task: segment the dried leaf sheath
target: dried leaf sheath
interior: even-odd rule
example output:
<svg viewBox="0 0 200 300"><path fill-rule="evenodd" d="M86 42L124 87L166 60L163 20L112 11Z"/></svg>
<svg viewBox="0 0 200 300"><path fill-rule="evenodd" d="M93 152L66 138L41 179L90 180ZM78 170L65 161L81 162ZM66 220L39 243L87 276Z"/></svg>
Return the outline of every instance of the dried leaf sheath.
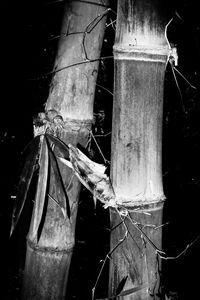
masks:
<svg viewBox="0 0 200 300"><path fill-rule="evenodd" d="M40 137L41 149L40 147L39 166L39 171L37 187L35 199L35 205L34 210L35 208L35 214L36 218L34 218L33 225L33 237L37 237L38 229L42 218L44 205L46 196L47 182L48 178L49 166L49 160L48 149L45 137L46 136L42 135Z"/></svg>
<svg viewBox="0 0 200 300"><path fill-rule="evenodd" d="M109 178L105 173L106 168L104 165L96 163L91 160L85 155L77 148L69 144L69 149L70 163L68 160L59 157L60 161L73 169L76 175L81 182L94 196L94 200L97 199L104 203L104 208L111 206L116 207L117 205L114 192Z"/></svg>
<svg viewBox="0 0 200 300"><path fill-rule="evenodd" d="M12 221L10 235L11 236L17 224L20 217L27 198L28 193L34 173L36 169L38 158L38 152L40 141L40 136L36 136L29 145L30 149L23 168L21 174L19 181L17 194L16 199L14 205L12 217Z"/></svg>

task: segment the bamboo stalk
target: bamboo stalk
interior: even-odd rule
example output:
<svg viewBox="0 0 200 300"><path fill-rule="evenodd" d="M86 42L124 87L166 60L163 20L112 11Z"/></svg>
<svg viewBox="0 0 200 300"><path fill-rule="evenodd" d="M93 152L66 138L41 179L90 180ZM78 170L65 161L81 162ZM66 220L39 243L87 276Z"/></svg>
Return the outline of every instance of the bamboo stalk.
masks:
<svg viewBox="0 0 200 300"><path fill-rule="evenodd" d="M111 235L111 250L123 237L128 229L128 236L113 253L110 263L110 272L109 293L110 297L115 294L122 279L128 276L124 289L125 290L140 286L147 287L119 299L134 300L151 299L152 295L159 300L160 268L159 260L155 251L148 239L159 248L161 248L162 240L162 214L164 197L162 178L162 126L164 82L165 68L169 51L165 35L165 29L162 11L156 1L132 1L120 0L118 4L118 14L116 34L114 49L114 94L112 140L111 177L117 201L123 205L129 212L130 219L125 218L120 226L115 226L121 222L122 218L115 210L110 209L111 227L116 228ZM134 224L140 224L148 238L146 240Z"/></svg>
<svg viewBox="0 0 200 300"><path fill-rule="evenodd" d="M93 119L93 104L100 52L103 39L106 16L105 12L106 8L102 5L98 5L99 0L93 0L97 5L92 5L87 1L67 1L64 16L57 56L55 61L54 74L51 87L45 109L45 112L50 122L54 122L56 116L60 116L63 121L62 127L56 132L58 137L67 144L86 146ZM65 218L57 202L61 200L61 196L52 167L50 169L49 190L48 188L46 203L46 215L44 213L39 240L36 239L33 233L33 225L38 216L35 213L38 209L33 210L32 220L27 240L27 249L23 288L23 299L30 300L34 299L45 300L56 300L65 299L66 288L71 259L75 241L75 232L79 193L80 191L80 183L73 173L71 169L58 162L60 171L69 200L70 208L70 218ZM35 208L39 206L40 198L35 198ZM85 32L90 24L95 24L91 29L86 34ZM66 67L81 61L84 63L71 67ZM96 24L95 22L99 20L99 15L104 17ZM88 64L88 57L94 60Z"/></svg>

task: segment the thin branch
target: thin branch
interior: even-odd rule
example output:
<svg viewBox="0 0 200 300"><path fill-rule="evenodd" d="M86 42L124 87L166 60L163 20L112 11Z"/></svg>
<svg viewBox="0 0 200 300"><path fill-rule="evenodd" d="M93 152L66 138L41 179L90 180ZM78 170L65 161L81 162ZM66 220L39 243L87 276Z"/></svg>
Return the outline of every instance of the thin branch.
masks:
<svg viewBox="0 0 200 300"><path fill-rule="evenodd" d="M186 78L178 69L173 66L173 68L185 81L189 84L191 88L196 89L198 89L190 83Z"/></svg>
<svg viewBox="0 0 200 300"><path fill-rule="evenodd" d="M103 12L103 13L99 15L89 23L86 27L86 29L84 33L83 34L82 46L83 46L85 57L88 60L89 59L87 53L86 49L85 44L86 35L91 33L92 31L99 23L108 13L110 10L110 8L109 8Z"/></svg>
<svg viewBox="0 0 200 300"><path fill-rule="evenodd" d="M103 154L103 153L95 138L91 130L90 133L99 151L103 159L105 164L108 163L110 163L105 157Z"/></svg>
<svg viewBox="0 0 200 300"><path fill-rule="evenodd" d="M191 243L186 246L184 250L179 253L178 255L174 256L167 256L166 252L163 252L165 251L159 249L149 238L140 227L139 227L137 222L132 219L129 212L128 212L127 216L131 222L138 230L142 235L142 237L146 239L146 240L155 250L156 254L158 254L161 259L168 260L173 260L177 259L183 255L184 254L185 254L188 249L196 242L200 239L200 235L195 238Z"/></svg>
<svg viewBox="0 0 200 300"><path fill-rule="evenodd" d="M174 70L176 68L172 65L171 61L170 64L174 78L177 88L179 92L182 106L183 111L185 114L185 108L182 95L181 90L178 83Z"/></svg>
<svg viewBox="0 0 200 300"><path fill-rule="evenodd" d="M112 131L111 131L107 133L103 135L104 134L100 135L94 135L94 137L105 137L109 135L111 135Z"/></svg>
<svg viewBox="0 0 200 300"><path fill-rule="evenodd" d="M83 46L85 57L87 59L89 59L87 53L85 46L85 43L86 35L91 33L93 30L105 16L109 13L111 9L109 8L100 14L98 15L87 25L85 30L84 31L80 31L63 33L62 32L58 35L51 38L48 40L51 41L57 39L61 37L66 37L72 35L83 34L82 46Z"/></svg>
<svg viewBox="0 0 200 300"><path fill-rule="evenodd" d="M164 254L165 256L165 252L159 249L144 232L138 225L138 223L132 219L129 212L128 213L127 218L128 216L128 218L134 226L134 228L135 226L138 230L146 240L155 250L155 252L159 254L159 255L163 255Z"/></svg>
<svg viewBox="0 0 200 300"><path fill-rule="evenodd" d="M163 257L161 256L162 259L169 260L173 260L177 259L187 252L188 249L195 243L200 239L200 235L196 237L191 243L187 244L187 245L184 250L180 252L177 256L171 256Z"/></svg>
<svg viewBox="0 0 200 300"><path fill-rule="evenodd" d="M105 16L106 16L111 9L109 8L106 10L101 14L100 14L96 17L86 26L86 31L85 29L84 33L91 33L92 31L98 24L103 18Z"/></svg>
<svg viewBox="0 0 200 300"><path fill-rule="evenodd" d="M109 24L106 25L106 29L107 28L110 26L112 26L112 27L115 31L114 25L116 22L116 18L113 22L112 19Z"/></svg>
<svg viewBox="0 0 200 300"><path fill-rule="evenodd" d="M108 259L111 259L111 256L114 251L123 243L126 238L128 233L127 228L124 222L124 220L121 221L123 222L119 224L122 224L123 223L125 227L126 228L125 233L122 239L120 239L118 243L113 247L114 248L110 250L108 254L106 254L106 257L100 262L104 262L103 263L99 272L95 283L93 288L92 289L92 300L94 300L95 291L101 275L103 271L105 265Z"/></svg>
<svg viewBox="0 0 200 300"><path fill-rule="evenodd" d="M47 40L50 41L63 37L66 37L72 35L80 34L84 34L86 32L84 31L77 32L79 31L75 32L67 33L62 32L58 35L50 38Z"/></svg>
<svg viewBox="0 0 200 300"><path fill-rule="evenodd" d="M113 93L109 90L101 85L96 83L96 87L97 86L103 89L113 96Z"/></svg>
<svg viewBox="0 0 200 300"><path fill-rule="evenodd" d="M63 214L64 218L66 218L66 214L64 210L59 203L58 200L57 200L48 193L47 196L60 208Z"/></svg>
<svg viewBox="0 0 200 300"><path fill-rule="evenodd" d="M36 78L30 79L31 80L38 80L42 79L51 75L53 75L59 72L69 68L88 63L91 63L97 61L101 61L101 60L113 58L113 56L104 56L106 57L95 58L97 59L86 60L79 62L63 67L59 69L48 72L41 76Z"/></svg>

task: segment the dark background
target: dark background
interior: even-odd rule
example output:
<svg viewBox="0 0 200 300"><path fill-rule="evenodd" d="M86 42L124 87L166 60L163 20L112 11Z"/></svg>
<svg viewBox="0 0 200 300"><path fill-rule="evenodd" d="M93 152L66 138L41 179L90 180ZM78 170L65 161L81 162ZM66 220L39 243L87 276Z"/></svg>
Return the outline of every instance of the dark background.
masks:
<svg viewBox="0 0 200 300"><path fill-rule="evenodd" d="M28 226L27 218L21 221L15 235L9 240L8 236L14 199L10 196L15 195L22 163L22 152L27 143L32 139L32 118L38 112L44 110L44 104L47 98L51 76L44 76L52 69L57 47L57 39L51 39L59 34L62 17L63 7L63 1L41 1L12 1L2 4L2 34L1 47L3 52L2 57L2 91L0 127L1 167L2 172L1 181L1 197L0 216L1 240L1 282L5 300L19 299L21 279L25 250L25 238ZM182 77L177 74L177 78L182 94L181 98L169 64L166 71L165 90L163 136L163 178L165 194L167 198L164 211L164 222L170 222L163 229L163 247L171 255L176 255L200 235L199 226L199 211L198 206L200 191L200 161L199 157L200 149L200 43L200 23L198 1L174 1L170 4L174 19L168 29L168 40L177 45L179 60L178 70L198 89L191 88ZM90 195L83 188L80 201L77 227L76 248L71 270L69 296L73 299L89 299L100 265L100 261L108 251L109 241L109 229L108 212L98 204L95 213ZM176 260L163 262L163 283L167 293L174 293L174 299L198 299L199 278L198 273L200 265L200 241L198 240L188 250L185 254ZM95 124L96 131L107 133L111 131L112 102L112 96L98 87L96 91L95 108L95 114L104 109L105 115L105 122ZM99 84L112 91L113 71L113 60L105 60L100 65L100 70L98 80ZM110 25L106 31L105 39L102 51L102 56L112 55L112 47L114 39L114 31ZM110 136L98 140L107 159L111 152L106 146L110 141ZM99 293L106 292L107 273L105 273L99 287ZM102 163L102 159L94 146L95 159ZM111 13L110 17L114 20L115 15ZM184 104L185 112L182 107L182 99Z"/></svg>

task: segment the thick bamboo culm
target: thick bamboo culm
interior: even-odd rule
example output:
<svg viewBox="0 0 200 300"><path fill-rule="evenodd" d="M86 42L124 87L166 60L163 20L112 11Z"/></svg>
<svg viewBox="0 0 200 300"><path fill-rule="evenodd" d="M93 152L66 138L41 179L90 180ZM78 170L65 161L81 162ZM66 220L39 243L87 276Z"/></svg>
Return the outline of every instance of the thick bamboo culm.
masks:
<svg viewBox="0 0 200 300"><path fill-rule="evenodd" d="M130 213L121 224L122 218L113 208L110 213L111 223L111 228L115 228L111 234L111 249L115 247L123 237L124 239L113 253L110 262L109 296L115 295L120 281L127 276L125 290L139 287L138 291L119 299L134 300L142 300L159 299L160 269L159 259L154 248L144 237L134 224L138 224L156 247L161 248L162 244L162 231L161 226L164 197L162 178L162 127L164 80L166 63L168 58L169 49L165 34L165 27L159 4L155 1L131 1L119 0L118 3L116 35L114 49L114 93L112 139L111 177L117 201L121 203ZM124 236L128 228L128 236Z"/></svg>
<svg viewBox="0 0 200 300"><path fill-rule="evenodd" d="M64 16L59 45L54 67L55 72L45 109L46 113L52 112L56 112L62 117L64 124L62 129L59 133L59 138L65 143L75 145L79 143L82 147L86 146L93 119L93 109L96 81L98 72L99 58L103 40L106 18L105 7L98 4L99 0L94 0L94 5L87 1L66 1L66 9ZM35 199L35 207L33 211L32 220L28 235L27 244L26 262L25 266L23 290L22 292L24 300L60 300L65 298L69 268L75 240L75 231L78 202L80 187L80 183L72 171L61 163L59 165L63 180L69 200L71 213L70 218L64 219L61 210L52 199L60 199L59 189L56 185L56 180L51 167L48 194L52 197L49 197L45 217L39 240L34 236L33 224L37 223L37 216L36 212L39 205L40 199ZM103 16L96 26L90 30L84 39L85 32L94 19Z"/></svg>

